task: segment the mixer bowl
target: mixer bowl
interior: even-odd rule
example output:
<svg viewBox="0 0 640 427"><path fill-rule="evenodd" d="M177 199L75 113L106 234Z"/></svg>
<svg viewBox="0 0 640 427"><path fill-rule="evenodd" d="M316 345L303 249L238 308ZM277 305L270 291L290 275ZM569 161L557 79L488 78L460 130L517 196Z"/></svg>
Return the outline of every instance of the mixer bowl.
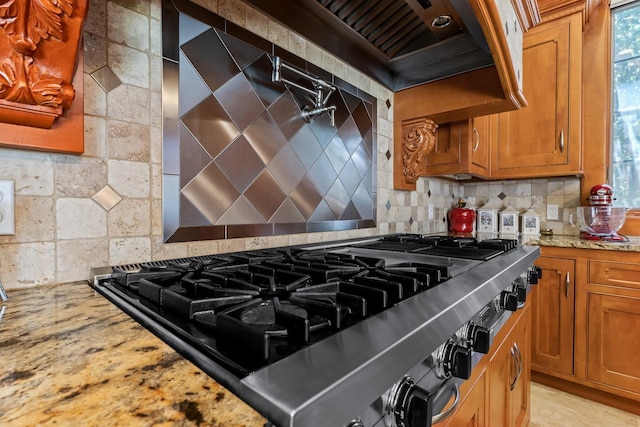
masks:
<svg viewBox="0 0 640 427"><path fill-rule="evenodd" d="M577 217L579 221L579 225L581 230L595 236L605 236L614 234L622 227L625 221L628 208L622 207L600 206L577 207Z"/></svg>

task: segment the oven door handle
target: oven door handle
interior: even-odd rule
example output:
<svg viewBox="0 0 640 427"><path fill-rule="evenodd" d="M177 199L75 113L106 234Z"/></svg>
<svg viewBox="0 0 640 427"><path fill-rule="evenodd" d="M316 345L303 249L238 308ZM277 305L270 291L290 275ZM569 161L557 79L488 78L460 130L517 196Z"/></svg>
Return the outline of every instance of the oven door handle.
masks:
<svg viewBox="0 0 640 427"><path fill-rule="evenodd" d="M457 409L459 405L460 401L460 390L458 384L454 381L452 381L453 385L452 389L454 398L454 402L452 403L450 407L443 411L439 414L432 416L431 421L431 425L436 424L445 420L451 416ZM441 395L442 391L447 388L451 387L451 382L447 382L437 391L437 396Z"/></svg>

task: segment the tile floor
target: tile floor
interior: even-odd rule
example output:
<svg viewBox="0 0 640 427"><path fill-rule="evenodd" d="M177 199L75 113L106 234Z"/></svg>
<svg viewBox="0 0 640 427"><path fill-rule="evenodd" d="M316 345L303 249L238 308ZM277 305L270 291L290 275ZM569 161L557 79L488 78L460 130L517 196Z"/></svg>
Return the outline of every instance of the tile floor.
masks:
<svg viewBox="0 0 640 427"><path fill-rule="evenodd" d="M531 398L531 418L530 427L640 427L640 416L636 415L569 394L537 383L532 383Z"/></svg>

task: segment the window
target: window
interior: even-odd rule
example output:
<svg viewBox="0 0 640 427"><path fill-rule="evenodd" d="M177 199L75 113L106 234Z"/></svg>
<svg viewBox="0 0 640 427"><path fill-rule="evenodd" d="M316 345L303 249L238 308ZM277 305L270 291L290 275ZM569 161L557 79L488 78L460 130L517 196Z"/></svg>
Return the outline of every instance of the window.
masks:
<svg viewBox="0 0 640 427"><path fill-rule="evenodd" d="M613 83L611 159L610 180L615 191L616 205L634 208L640 208L640 0L631 2L625 1L612 2L612 7L617 3L627 3L612 10L613 71Z"/></svg>

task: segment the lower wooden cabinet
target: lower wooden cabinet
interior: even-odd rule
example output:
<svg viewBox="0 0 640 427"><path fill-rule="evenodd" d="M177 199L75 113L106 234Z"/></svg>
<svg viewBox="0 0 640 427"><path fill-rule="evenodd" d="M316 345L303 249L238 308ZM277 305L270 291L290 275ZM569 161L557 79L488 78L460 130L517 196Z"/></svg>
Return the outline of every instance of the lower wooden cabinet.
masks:
<svg viewBox="0 0 640 427"><path fill-rule="evenodd" d="M466 396L455 413L448 421L445 425L448 427L479 427L490 426L487 406L488 400L489 384L487 364L486 363L481 367L475 367L481 370L479 374L474 373L475 381L466 393L462 391Z"/></svg>
<svg viewBox="0 0 640 427"><path fill-rule="evenodd" d="M532 326L532 377L536 381L635 413L640 414L640 252L549 247L542 246L542 255L536 263L543 268L543 278L536 291L538 296L531 299L532 309L534 316ZM569 280L569 293L563 283L566 272L575 271L573 280Z"/></svg>
<svg viewBox="0 0 640 427"><path fill-rule="evenodd" d="M489 398L490 426L497 427L528 426L530 415L529 409L530 402L530 310L527 306L521 313L521 317L509 334L496 350L490 360L490 393Z"/></svg>
<svg viewBox="0 0 640 427"><path fill-rule="evenodd" d="M524 308L514 313L495 338L490 354L486 355L473 371L473 375L461 388L462 401L453 415L444 423L447 427L516 426L528 426L530 416L530 335L531 311L528 303Z"/></svg>
<svg viewBox="0 0 640 427"><path fill-rule="evenodd" d="M574 341L575 259L558 257L542 256L536 261L536 265L542 268L543 276L537 285L533 286L529 297L532 304L532 350L531 357L532 369L540 371L569 376L573 375Z"/></svg>

